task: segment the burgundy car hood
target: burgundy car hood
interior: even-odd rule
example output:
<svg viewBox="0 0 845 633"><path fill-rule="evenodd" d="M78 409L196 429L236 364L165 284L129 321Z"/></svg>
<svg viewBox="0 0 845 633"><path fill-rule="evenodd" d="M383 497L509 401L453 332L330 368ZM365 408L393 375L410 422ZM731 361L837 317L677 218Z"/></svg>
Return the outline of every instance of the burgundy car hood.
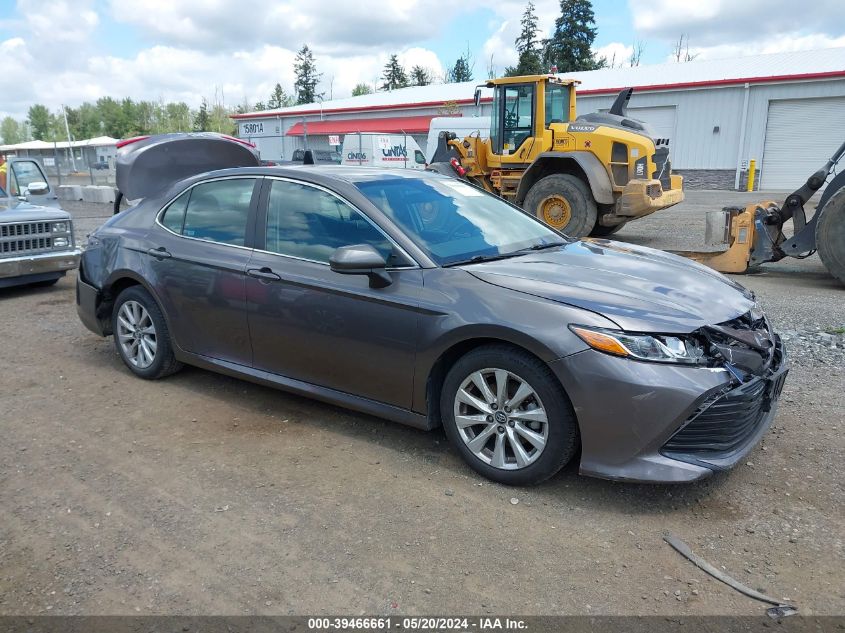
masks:
<svg viewBox="0 0 845 633"><path fill-rule="evenodd" d="M684 258L654 249L604 240L580 240L562 246L517 257L464 266L467 272L488 283L589 310L607 317L627 331L677 333L690 332L704 325L724 322L748 311L754 304L753 295L745 288L713 270Z"/></svg>

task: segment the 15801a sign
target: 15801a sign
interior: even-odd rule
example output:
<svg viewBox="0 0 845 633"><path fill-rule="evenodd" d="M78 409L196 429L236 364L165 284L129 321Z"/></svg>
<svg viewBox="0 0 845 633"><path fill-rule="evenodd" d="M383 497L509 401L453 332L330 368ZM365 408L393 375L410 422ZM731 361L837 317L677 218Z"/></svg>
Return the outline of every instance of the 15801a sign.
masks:
<svg viewBox="0 0 845 633"><path fill-rule="evenodd" d="M263 122L250 122L248 123L241 123L241 135L247 135L264 134L264 129Z"/></svg>

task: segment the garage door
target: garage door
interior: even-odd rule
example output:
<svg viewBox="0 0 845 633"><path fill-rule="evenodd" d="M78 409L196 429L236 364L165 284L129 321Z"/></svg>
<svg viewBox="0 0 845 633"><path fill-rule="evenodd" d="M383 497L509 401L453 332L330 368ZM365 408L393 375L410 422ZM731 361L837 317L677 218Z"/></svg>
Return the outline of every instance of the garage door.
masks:
<svg viewBox="0 0 845 633"><path fill-rule="evenodd" d="M845 97L786 100L771 101L769 105L764 150L761 165L761 189L776 190L793 190L801 186L813 171L821 167L845 139Z"/></svg>
<svg viewBox="0 0 845 633"><path fill-rule="evenodd" d="M637 108L629 107L627 110L628 117L646 122L652 128L656 139L674 139L675 130L676 110L675 106L667 106L665 107L651 107Z"/></svg>

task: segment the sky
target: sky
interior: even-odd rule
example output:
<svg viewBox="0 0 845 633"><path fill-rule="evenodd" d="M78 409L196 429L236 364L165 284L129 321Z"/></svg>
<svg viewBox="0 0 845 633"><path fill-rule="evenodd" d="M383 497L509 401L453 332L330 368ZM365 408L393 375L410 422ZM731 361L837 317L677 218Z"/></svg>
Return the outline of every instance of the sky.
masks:
<svg viewBox="0 0 845 633"><path fill-rule="evenodd" d="M314 51L325 99L347 97L358 82L376 83L391 52L408 68L419 63L439 75L467 50L473 56L475 79L485 78L491 64L499 75L517 60L513 42L526 4L525 0L389 0L0 0L0 115L24 119L30 105L41 102L53 110L106 96L144 100L183 101L196 108L203 97L231 106L266 100L276 82L292 93L295 52L306 42ZM673 45L683 33L688 38L690 53L700 59L722 59L751 54L845 46L845 17L840 0L814 0L811 9L796 15L796 0L593 0L598 32L593 48L617 64L626 64L635 43L643 45L641 64L665 63L671 59ZM559 0L534 0L542 37L549 34L559 13Z"/></svg>

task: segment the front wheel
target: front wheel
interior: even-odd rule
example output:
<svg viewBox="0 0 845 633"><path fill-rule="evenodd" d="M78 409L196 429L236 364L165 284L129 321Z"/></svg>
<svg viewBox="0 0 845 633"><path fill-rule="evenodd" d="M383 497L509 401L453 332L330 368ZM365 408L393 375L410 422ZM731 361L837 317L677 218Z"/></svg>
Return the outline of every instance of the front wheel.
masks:
<svg viewBox="0 0 845 633"><path fill-rule="evenodd" d="M182 365L175 358L166 322L158 305L152 296L141 286L133 286L122 291L115 302L112 317L113 334L116 348L125 365L137 376L147 379L158 379L178 371Z"/></svg>
<svg viewBox="0 0 845 633"><path fill-rule="evenodd" d="M571 237L583 237L588 235L596 225L597 213L597 206L590 189L582 180L572 174L552 174L542 178L532 185L525 198L523 205L524 210L532 214L553 228Z"/></svg>
<svg viewBox="0 0 845 633"><path fill-rule="evenodd" d="M508 485L534 485L554 475L572 458L578 446L578 430L571 404L550 369L541 361L524 351L501 345L480 347L462 357L447 374L441 397L441 414L446 434L469 466L489 479Z"/></svg>

